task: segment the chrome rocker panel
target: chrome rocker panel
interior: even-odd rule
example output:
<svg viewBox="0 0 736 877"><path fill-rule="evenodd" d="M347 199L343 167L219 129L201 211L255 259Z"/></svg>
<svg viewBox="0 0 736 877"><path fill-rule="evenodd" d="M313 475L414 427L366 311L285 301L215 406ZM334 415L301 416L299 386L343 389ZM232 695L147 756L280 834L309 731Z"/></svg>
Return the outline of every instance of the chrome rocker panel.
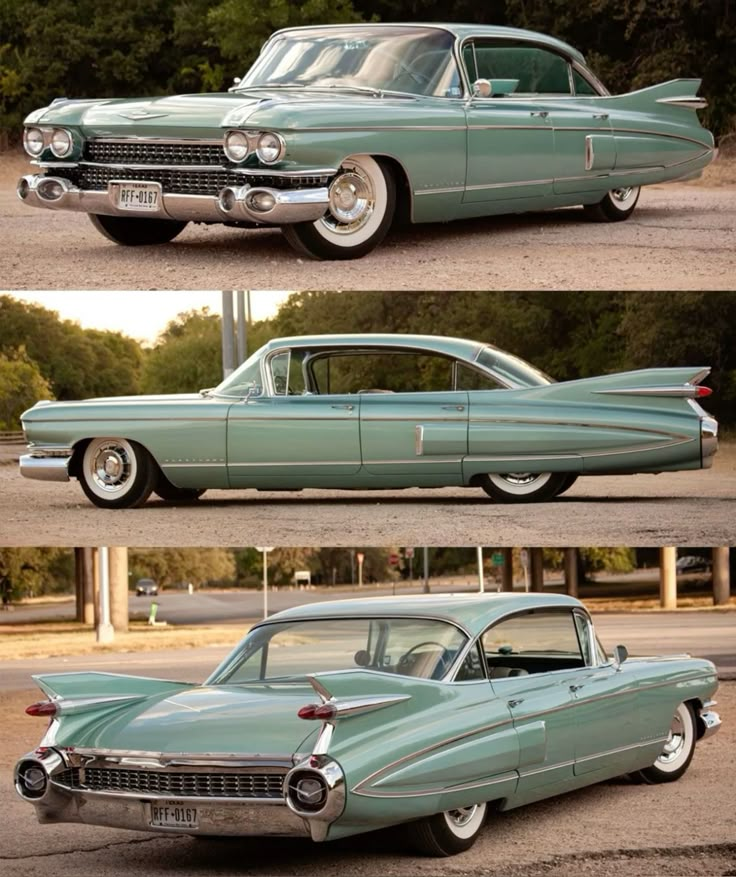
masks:
<svg viewBox="0 0 736 877"><path fill-rule="evenodd" d="M20 456L19 461L20 474L26 478L45 481L70 481L69 466L71 458L71 451L68 456L39 456L31 453Z"/></svg>
<svg viewBox="0 0 736 877"><path fill-rule="evenodd" d="M323 216L329 205L329 193L327 188L285 190L256 186L227 187L233 191L235 206L230 211L222 208L219 197L162 192L159 209L153 210L120 209L113 203L110 189L118 184L112 181L108 190L81 190L62 177L47 176L42 174L29 174L20 178L16 189L19 199L30 206L55 210L69 210L78 212L135 218L164 219L181 221L220 222L244 221L267 225L278 225L317 220ZM252 195L264 192L273 197L274 205L270 210L255 210L250 205ZM59 183L64 193L56 197L43 196L43 184Z"/></svg>

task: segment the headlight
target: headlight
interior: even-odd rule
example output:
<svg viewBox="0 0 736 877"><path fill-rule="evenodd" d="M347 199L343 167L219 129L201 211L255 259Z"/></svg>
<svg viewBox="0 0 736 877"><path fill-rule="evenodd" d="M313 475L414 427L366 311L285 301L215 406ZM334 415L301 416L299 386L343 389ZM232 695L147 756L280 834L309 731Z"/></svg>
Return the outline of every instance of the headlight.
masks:
<svg viewBox="0 0 736 877"><path fill-rule="evenodd" d="M54 128L51 134L50 145L52 153L58 158L65 158L73 151L73 140L69 131L61 128Z"/></svg>
<svg viewBox="0 0 736 877"><path fill-rule="evenodd" d="M268 164L272 164L278 161L282 157L285 147L284 142L280 136L274 133L266 132L259 137L256 152L257 156L261 162Z"/></svg>
<svg viewBox="0 0 736 877"><path fill-rule="evenodd" d="M24 132L23 140L24 148L29 155L36 157L40 155L44 148L44 136L42 131L38 128L27 128Z"/></svg>
<svg viewBox="0 0 736 877"><path fill-rule="evenodd" d="M234 162L241 162L247 157L249 150L249 146L248 139L245 133L240 131L230 131L225 135L224 146L224 151L228 159Z"/></svg>

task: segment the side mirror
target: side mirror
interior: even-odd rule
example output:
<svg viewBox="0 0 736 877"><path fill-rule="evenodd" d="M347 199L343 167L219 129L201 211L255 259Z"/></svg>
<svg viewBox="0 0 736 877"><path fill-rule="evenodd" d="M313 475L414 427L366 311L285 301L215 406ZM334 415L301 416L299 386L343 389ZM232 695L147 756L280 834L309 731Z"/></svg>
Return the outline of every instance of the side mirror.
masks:
<svg viewBox="0 0 736 877"><path fill-rule="evenodd" d="M473 83L472 88L473 95L477 97L486 98L491 97L493 93L493 86L490 80L482 78L479 78Z"/></svg>
<svg viewBox="0 0 736 877"><path fill-rule="evenodd" d="M623 645L616 645L613 651L613 661L615 669L619 670L624 661L628 658L628 649Z"/></svg>
<svg viewBox="0 0 736 877"><path fill-rule="evenodd" d="M263 394L263 388L259 385L255 384L249 387L245 397L246 402L252 399L259 397Z"/></svg>

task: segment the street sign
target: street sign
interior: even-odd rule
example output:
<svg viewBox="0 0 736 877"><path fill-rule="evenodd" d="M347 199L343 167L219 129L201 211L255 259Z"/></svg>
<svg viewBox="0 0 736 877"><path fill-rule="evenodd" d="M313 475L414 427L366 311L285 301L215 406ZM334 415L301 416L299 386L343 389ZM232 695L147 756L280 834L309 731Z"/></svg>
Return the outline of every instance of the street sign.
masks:
<svg viewBox="0 0 736 877"><path fill-rule="evenodd" d="M492 556L492 564L495 566L502 566L504 562L504 555L501 553L493 553Z"/></svg>
<svg viewBox="0 0 736 877"><path fill-rule="evenodd" d="M526 548L522 548L520 552L520 560L522 565L525 570L529 568L529 553Z"/></svg>
<svg viewBox="0 0 736 877"><path fill-rule="evenodd" d="M389 555L389 564L393 566L394 566L398 565L399 561L399 555L397 554L393 554L393 553Z"/></svg>
<svg viewBox="0 0 736 877"><path fill-rule="evenodd" d="M404 553L406 558L411 560L414 556L414 548L412 547L406 547Z"/></svg>

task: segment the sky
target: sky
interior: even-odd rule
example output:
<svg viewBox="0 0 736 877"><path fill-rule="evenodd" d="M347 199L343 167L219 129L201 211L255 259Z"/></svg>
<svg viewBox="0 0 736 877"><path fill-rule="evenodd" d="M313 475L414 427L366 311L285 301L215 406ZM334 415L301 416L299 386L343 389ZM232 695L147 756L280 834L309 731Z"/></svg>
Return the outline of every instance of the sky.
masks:
<svg viewBox="0 0 736 877"><path fill-rule="evenodd" d="M36 303L58 312L61 318L77 322L84 328L119 331L143 343L152 344L168 322L182 312L208 306L211 312L221 314L222 291L75 291L12 291L13 298ZM279 306L287 298L291 291L254 290L250 293L252 320L258 320L274 316Z"/></svg>

